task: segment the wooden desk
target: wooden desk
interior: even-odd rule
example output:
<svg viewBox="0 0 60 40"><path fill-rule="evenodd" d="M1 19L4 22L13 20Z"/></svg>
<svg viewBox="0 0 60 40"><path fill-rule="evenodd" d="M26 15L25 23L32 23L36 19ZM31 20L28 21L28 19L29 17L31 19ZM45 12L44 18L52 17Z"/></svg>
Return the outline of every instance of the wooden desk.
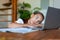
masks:
<svg viewBox="0 0 60 40"><path fill-rule="evenodd" d="M30 33L24 35L24 38L28 40L40 40L47 39L45 40L50 39L59 39L60 40L60 30L47 30L45 31L38 31Z"/></svg>
<svg viewBox="0 0 60 40"><path fill-rule="evenodd" d="M46 30L44 31L38 31L25 34L12 33L0 33L0 38L3 37L4 37L8 40L14 40L12 39L19 40L50 40L51 38L51 40L55 39L56 40L60 40L60 30Z"/></svg>

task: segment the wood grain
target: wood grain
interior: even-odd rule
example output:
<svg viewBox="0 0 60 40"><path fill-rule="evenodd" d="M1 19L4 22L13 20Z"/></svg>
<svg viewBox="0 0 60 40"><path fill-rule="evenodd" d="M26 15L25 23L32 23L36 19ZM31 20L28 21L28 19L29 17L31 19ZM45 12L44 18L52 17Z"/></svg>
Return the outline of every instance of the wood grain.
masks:
<svg viewBox="0 0 60 40"><path fill-rule="evenodd" d="M12 22L15 22L17 19L17 0L12 0Z"/></svg>
<svg viewBox="0 0 60 40"><path fill-rule="evenodd" d="M37 31L29 33L24 34L16 33L6 33L0 32L0 38L3 37L7 38L5 39L9 39L13 40L11 39L22 40L60 40L60 30L46 30L44 31Z"/></svg>

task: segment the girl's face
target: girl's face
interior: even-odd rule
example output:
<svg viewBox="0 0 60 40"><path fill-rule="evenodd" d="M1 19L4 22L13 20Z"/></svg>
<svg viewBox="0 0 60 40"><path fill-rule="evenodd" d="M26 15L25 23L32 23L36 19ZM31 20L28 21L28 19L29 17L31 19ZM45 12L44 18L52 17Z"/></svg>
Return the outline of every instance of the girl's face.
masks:
<svg viewBox="0 0 60 40"><path fill-rule="evenodd" d="M28 21L29 24L39 24L42 20L43 16L42 18L42 15L38 14L34 15L35 14L32 14L30 19Z"/></svg>

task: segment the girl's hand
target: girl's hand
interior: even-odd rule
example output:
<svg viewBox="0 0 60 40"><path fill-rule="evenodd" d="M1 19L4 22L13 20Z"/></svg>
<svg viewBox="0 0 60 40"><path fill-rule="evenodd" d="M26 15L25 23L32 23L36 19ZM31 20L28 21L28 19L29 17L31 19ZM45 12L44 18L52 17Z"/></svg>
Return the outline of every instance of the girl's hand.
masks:
<svg viewBox="0 0 60 40"><path fill-rule="evenodd" d="M8 28L15 28L20 27L18 25L14 23L10 23L9 25L8 23Z"/></svg>

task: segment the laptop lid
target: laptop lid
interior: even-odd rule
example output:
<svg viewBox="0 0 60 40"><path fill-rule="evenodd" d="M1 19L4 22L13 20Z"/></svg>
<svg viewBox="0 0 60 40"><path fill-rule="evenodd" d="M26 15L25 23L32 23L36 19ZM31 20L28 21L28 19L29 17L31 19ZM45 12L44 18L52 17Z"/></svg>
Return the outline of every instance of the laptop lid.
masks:
<svg viewBox="0 0 60 40"><path fill-rule="evenodd" d="M50 29L59 28L60 26L60 9L51 7L48 7L48 9L45 22L44 27L44 29Z"/></svg>

